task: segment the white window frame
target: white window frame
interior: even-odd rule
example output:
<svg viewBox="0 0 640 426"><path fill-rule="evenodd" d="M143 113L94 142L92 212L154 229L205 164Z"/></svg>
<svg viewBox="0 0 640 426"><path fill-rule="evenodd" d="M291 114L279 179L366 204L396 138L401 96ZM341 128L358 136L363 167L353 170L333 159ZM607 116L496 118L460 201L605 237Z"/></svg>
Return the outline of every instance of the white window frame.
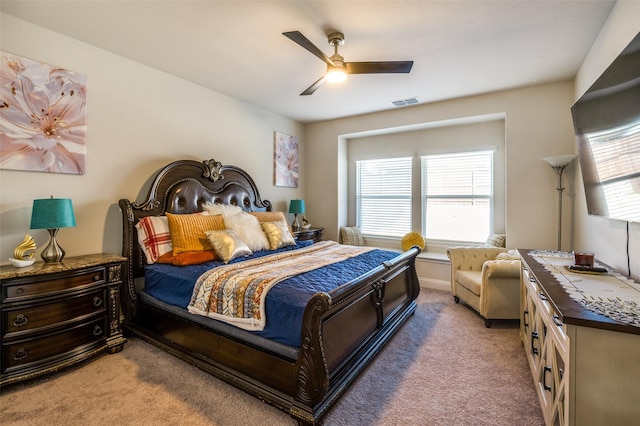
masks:
<svg viewBox="0 0 640 426"><path fill-rule="evenodd" d="M421 227L423 236L430 241L444 241L473 244L482 243L493 230L494 224L494 185L495 149L484 148L477 150L467 150L463 151L432 154L424 154L420 155L421 207ZM467 238L462 238L450 235L446 237L430 235L427 222L427 209L428 199L450 199L463 201L474 200L488 200L488 207L487 228L482 232L478 232L475 237L469 233ZM464 182L466 188L461 191L458 187L450 191L433 195L428 195L426 163L427 159L440 159L446 161L458 158L464 161L465 157L470 160L472 156L479 157L488 156L489 163L489 169L485 176L482 185L474 185L471 181ZM461 173L456 165L456 169L444 172L451 173L451 179L455 179ZM463 172L469 168L462 168ZM468 187L470 183L472 188Z"/></svg>
<svg viewBox="0 0 640 426"><path fill-rule="evenodd" d="M362 233L366 235L387 238L401 237L411 230L412 220L411 216L413 199L412 194L413 164L413 156L397 156L392 157L363 159L355 161L356 185L356 223L361 229ZM375 181L376 176L372 173L367 171L362 167L381 167L386 162L389 167L385 176L384 172L379 178L389 177L386 182ZM380 199L380 205L372 206L375 210L368 213L371 217L370 221L363 221L364 209L362 205L364 199L370 201ZM364 188L362 184L362 178L368 178Z"/></svg>

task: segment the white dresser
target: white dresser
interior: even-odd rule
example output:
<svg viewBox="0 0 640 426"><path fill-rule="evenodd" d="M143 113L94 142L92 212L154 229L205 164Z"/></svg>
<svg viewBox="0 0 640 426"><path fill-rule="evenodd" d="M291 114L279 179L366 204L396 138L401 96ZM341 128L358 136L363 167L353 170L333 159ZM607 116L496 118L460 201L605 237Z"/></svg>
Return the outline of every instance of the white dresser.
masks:
<svg viewBox="0 0 640 426"><path fill-rule="evenodd" d="M574 262L569 253L518 249L522 257L520 333L547 425L625 425L640 424L640 285L621 276L609 268L609 273L601 275L580 274L566 269Z"/></svg>

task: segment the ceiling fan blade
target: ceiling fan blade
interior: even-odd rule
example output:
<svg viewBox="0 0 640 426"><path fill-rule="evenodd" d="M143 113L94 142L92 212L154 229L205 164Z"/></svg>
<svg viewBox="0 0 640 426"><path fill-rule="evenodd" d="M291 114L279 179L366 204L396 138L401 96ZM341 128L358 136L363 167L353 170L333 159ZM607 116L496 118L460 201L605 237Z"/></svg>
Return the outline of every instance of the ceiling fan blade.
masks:
<svg viewBox="0 0 640 426"><path fill-rule="evenodd" d="M345 63L346 69L348 74L365 74L388 73L410 73L414 61L386 61L384 62L355 62Z"/></svg>
<svg viewBox="0 0 640 426"><path fill-rule="evenodd" d="M329 65L335 66L331 59L310 41L301 33L298 31L293 31L281 33L319 58Z"/></svg>
<svg viewBox="0 0 640 426"><path fill-rule="evenodd" d="M300 96L306 95L310 95L312 94L321 86L325 79L325 76L323 76L315 82L313 84L300 94Z"/></svg>

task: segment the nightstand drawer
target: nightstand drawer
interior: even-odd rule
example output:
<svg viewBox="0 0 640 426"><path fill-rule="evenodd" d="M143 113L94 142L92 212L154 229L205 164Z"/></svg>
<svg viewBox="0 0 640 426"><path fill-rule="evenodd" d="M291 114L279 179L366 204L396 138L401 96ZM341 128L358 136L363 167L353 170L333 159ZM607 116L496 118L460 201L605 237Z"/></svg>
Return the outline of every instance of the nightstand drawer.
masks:
<svg viewBox="0 0 640 426"><path fill-rule="evenodd" d="M107 324L107 317L99 319L67 329L61 332L52 334L39 338L22 340L11 343L3 343L2 355L5 360L2 373L8 373L16 367L25 368L38 368L43 364L56 361L61 356L68 356L70 351L81 353L83 348L88 350L93 346L103 345L106 338Z"/></svg>
<svg viewBox="0 0 640 426"><path fill-rule="evenodd" d="M96 268L89 270L83 270L82 273L74 274L65 274L61 276L51 275L48 280L46 274L37 278L45 278L38 280L32 279L14 283L5 287L4 302L10 302L19 300L26 297L43 296L62 291L79 287L102 283L106 281L105 274L105 268Z"/></svg>
<svg viewBox="0 0 640 426"><path fill-rule="evenodd" d="M3 311L3 338L8 339L17 338L26 334L40 332L75 321L86 320L89 316L104 315L106 311L107 295L105 288L100 288L93 291L53 302L25 307L9 308Z"/></svg>

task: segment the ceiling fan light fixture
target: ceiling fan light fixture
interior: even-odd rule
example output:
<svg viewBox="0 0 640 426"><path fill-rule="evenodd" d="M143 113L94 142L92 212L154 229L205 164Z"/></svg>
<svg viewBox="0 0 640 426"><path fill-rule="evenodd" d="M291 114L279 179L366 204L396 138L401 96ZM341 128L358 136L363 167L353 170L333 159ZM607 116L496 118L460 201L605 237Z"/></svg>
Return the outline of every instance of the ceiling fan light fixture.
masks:
<svg viewBox="0 0 640 426"><path fill-rule="evenodd" d="M344 68L328 66L328 68L325 77L328 82L333 83L340 83L344 82L347 78L347 74Z"/></svg>

